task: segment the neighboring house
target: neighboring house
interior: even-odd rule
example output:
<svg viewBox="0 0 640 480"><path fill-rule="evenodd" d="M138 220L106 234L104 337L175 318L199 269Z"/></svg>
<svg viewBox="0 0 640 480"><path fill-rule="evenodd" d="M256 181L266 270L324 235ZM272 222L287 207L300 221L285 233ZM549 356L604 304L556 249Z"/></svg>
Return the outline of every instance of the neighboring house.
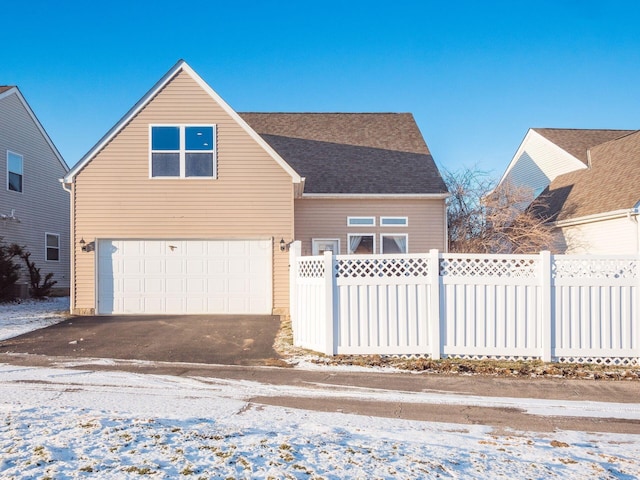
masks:
<svg viewBox="0 0 640 480"><path fill-rule="evenodd" d="M55 289L61 293L68 292L70 284L69 238L70 218L69 197L60 187L60 180L68 171L68 167L18 88L14 86L0 86L0 180L0 235L5 243L16 243L26 247L31 254L31 259L41 270L41 274L54 272ZM29 277L24 265L20 282L27 285Z"/></svg>
<svg viewBox="0 0 640 480"><path fill-rule="evenodd" d="M344 253L417 252L446 248L445 186L411 114L236 114L184 61L180 61L145 95L65 177L65 187L71 190L72 206L73 270L72 311L79 314L144 313L236 313L287 314L289 303L289 243L300 239L306 255L330 249Z"/></svg>
<svg viewBox="0 0 640 480"><path fill-rule="evenodd" d="M640 199L640 131L625 130L530 129L500 181L530 187L535 197L540 196L542 207L537 210L557 228L559 251L566 253L639 253L638 203Z"/></svg>

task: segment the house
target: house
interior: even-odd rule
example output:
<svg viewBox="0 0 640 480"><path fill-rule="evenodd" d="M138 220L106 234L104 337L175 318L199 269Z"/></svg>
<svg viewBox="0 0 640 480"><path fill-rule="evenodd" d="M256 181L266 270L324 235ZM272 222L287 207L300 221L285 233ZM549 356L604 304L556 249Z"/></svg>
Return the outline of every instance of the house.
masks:
<svg viewBox="0 0 640 480"><path fill-rule="evenodd" d="M31 254L30 258L43 273L53 272L56 281L55 290L61 293L68 292L70 285L69 237L70 219L69 197L60 187L59 181L68 171L67 165L17 86L0 86L0 174L3 184L0 188L0 236L5 243L16 243L26 247ZM21 294L26 295L29 278L27 270L23 267L20 282L23 286Z"/></svg>
<svg viewBox="0 0 640 480"><path fill-rule="evenodd" d="M529 129L501 181L529 187L535 197L541 196L541 206L536 209L556 227L559 250L565 253L587 253L594 254L617 253L639 253L638 203L640 199L640 131L628 130L554 129Z"/></svg>
<svg viewBox="0 0 640 480"><path fill-rule="evenodd" d="M63 180L72 197L73 278L72 311L78 314L147 313L178 313L287 314L289 303L289 243L300 239L305 255L325 251L367 253L417 252L446 248L445 185L411 114L237 113L183 61L179 61L77 164Z"/></svg>

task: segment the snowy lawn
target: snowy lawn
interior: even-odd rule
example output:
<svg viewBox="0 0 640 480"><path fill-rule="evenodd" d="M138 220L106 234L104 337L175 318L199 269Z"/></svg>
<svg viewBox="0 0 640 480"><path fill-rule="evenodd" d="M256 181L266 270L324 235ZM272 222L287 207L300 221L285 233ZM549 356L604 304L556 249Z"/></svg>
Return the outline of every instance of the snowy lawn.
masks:
<svg viewBox="0 0 640 480"><path fill-rule="evenodd" d="M513 431L495 432L489 427L434 423L317 412L259 405L246 402L249 395L279 388L250 382L134 374L126 373L0 366L0 478L140 478L141 474L157 478L494 478L640 478L640 435L631 435L573 432L535 433ZM299 395L310 394L300 387Z"/></svg>
<svg viewBox="0 0 640 480"><path fill-rule="evenodd" d="M90 370L92 362L110 366L112 359L86 362L86 370L0 366L0 478L53 479L94 478L116 479L131 478L494 478L498 477L583 479L588 478L640 478L640 435L575 432L534 433L517 431L494 431L491 427L422 422L300 410L254 404L247 400L255 396L333 396L392 402L439 403L523 408L533 415L581 415L611 417L616 411L626 418L640 418L640 405L496 398L441 394L380 391L345 387L331 391L313 386L309 388L260 384L256 382L199 378L188 378ZM0 305L0 338L6 338L60 321L69 300L56 298L48 303L32 302L19 305Z"/></svg>
<svg viewBox="0 0 640 480"><path fill-rule="evenodd" d="M0 304L0 341L17 336L61 322L69 316L69 297L58 297L41 301L33 300L25 300L19 303L6 303Z"/></svg>

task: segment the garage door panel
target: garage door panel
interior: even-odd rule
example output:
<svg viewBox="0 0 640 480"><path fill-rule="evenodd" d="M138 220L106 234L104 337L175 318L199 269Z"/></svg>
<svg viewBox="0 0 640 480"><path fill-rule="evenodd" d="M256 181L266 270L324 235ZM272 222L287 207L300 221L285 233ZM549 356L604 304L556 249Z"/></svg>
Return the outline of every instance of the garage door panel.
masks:
<svg viewBox="0 0 640 480"><path fill-rule="evenodd" d="M185 274L183 266L183 260L179 258L167 258L163 258L165 269L165 273L168 275L181 275Z"/></svg>
<svg viewBox="0 0 640 480"><path fill-rule="evenodd" d="M165 313L170 314L193 313L271 313L271 266L272 244L270 240L100 240L98 251L98 313Z"/></svg>
<svg viewBox="0 0 640 480"><path fill-rule="evenodd" d="M197 259L186 259L186 267L185 271L187 275L200 275L208 272L207 263L201 260Z"/></svg>

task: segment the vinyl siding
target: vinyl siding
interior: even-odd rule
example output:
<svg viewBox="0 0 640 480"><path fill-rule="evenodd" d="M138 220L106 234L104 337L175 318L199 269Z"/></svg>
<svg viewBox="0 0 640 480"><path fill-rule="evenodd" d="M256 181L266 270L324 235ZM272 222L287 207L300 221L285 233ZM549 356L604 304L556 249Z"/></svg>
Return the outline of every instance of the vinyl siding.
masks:
<svg viewBox="0 0 640 480"><path fill-rule="evenodd" d="M295 226L296 240L301 241L302 255L312 255L312 238L340 238L340 254L348 254L347 234L352 233L375 234L376 253L380 253L380 234L408 233L408 253L418 253L427 252L431 249L438 249L442 251L446 250L444 200L406 199L334 199L302 198L295 201ZM365 226L347 227L347 216L376 216L376 223L374 227ZM380 216L408 217L408 227L380 227Z"/></svg>
<svg viewBox="0 0 640 480"><path fill-rule="evenodd" d="M273 292L274 312L288 309L288 255L279 251L279 238L291 238L293 234L293 184L290 176L186 73L181 72L172 80L77 175L74 187L75 202L75 270L76 274L74 310L86 314L95 309L95 264L94 252L81 252L77 242L82 238L89 243L102 238L183 239L273 239ZM217 124L217 179L149 179L149 124Z"/></svg>
<svg viewBox="0 0 640 480"><path fill-rule="evenodd" d="M579 225L560 228L557 230L559 243L562 248L562 253L573 254L640 254L638 242L639 226L635 217L630 218L622 217L613 219L600 221Z"/></svg>
<svg viewBox="0 0 640 480"><path fill-rule="evenodd" d="M0 100L0 214L9 215L13 209L20 222L9 220L0 220L0 235L6 243L14 242L27 247L31 254L31 258L44 274L52 272L57 283L54 287L68 289L70 285L69 194L63 190L58 180L65 175L66 171L19 98L17 94L10 94ZM7 150L23 156L23 192L7 191ZM60 234L60 261L45 261L45 232ZM24 266L21 281L28 284L28 274Z"/></svg>
<svg viewBox="0 0 640 480"><path fill-rule="evenodd" d="M585 164L571 155L536 132L530 131L516 154L516 160L504 179L518 186L527 186L534 192L538 189L544 189L558 176L575 170L587 168Z"/></svg>

